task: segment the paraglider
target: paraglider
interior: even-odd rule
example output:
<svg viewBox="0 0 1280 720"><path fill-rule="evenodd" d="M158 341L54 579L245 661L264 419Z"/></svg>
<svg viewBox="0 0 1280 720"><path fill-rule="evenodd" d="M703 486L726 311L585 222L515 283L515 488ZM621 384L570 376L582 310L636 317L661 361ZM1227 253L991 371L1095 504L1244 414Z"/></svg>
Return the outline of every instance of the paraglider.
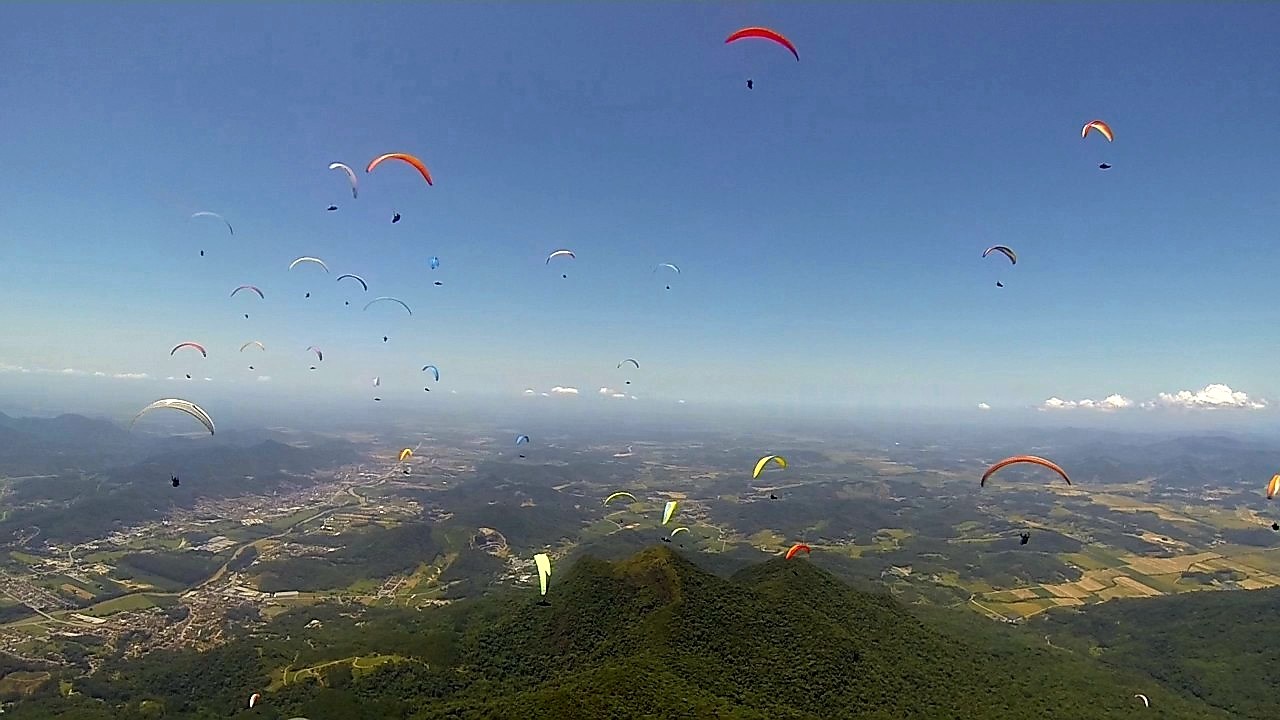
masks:
<svg viewBox="0 0 1280 720"><path fill-rule="evenodd" d="M326 209L326 211L330 212L337 211L338 207L335 205L329 205Z"/></svg>
<svg viewBox="0 0 1280 720"><path fill-rule="evenodd" d="M1086 123L1082 128L1081 135L1082 139L1086 138L1091 131L1095 130L1110 142L1114 141L1114 136L1113 132L1107 123L1101 120L1093 120Z"/></svg>
<svg viewBox="0 0 1280 720"><path fill-rule="evenodd" d="M399 222L402 216L397 212L393 212L393 215L391 221L392 224L395 224Z"/></svg>
<svg viewBox="0 0 1280 720"><path fill-rule="evenodd" d="M786 553L784 559L791 560L798 552L802 551L809 555L811 554L811 548L807 544L797 543L792 546Z"/></svg>
<svg viewBox="0 0 1280 720"><path fill-rule="evenodd" d="M318 347L310 346L306 349L310 352L314 352L316 355L319 362L323 362L323 352Z"/></svg>
<svg viewBox="0 0 1280 720"><path fill-rule="evenodd" d="M750 78L746 82L746 86L748 90L753 89L753 82Z"/></svg>
<svg viewBox="0 0 1280 720"><path fill-rule="evenodd" d="M359 276L352 274L343 274L337 278L338 283L343 279L349 278L355 280L362 286L362 290L366 292L368 291L368 286L366 281ZM344 305L349 305L351 301L344 301Z"/></svg>
<svg viewBox="0 0 1280 720"><path fill-rule="evenodd" d="M1143 694L1135 694L1134 697L1142 700L1145 707L1149 708L1150 706L1149 700L1147 696Z"/></svg>
<svg viewBox="0 0 1280 720"><path fill-rule="evenodd" d="M414 167L422 176L426 181L429 186L433 185L433 181L429 171L422 161L416 157L412 155L404 153L389 153L380 156L372 160L368 165L366 169L366 173L371 173L375 167L387 160L393 159L402 161Z"/></svg>
<svg viewBox="0 0 1280 720"><path fill-rule="evenodd" d="M243 290L248 290L258 295L260 299L265 299L263 292L258 287L250 285L241 285L236 288L230 293L230 297L235 297L237 293Z"/></svg>
<svg viewBox="0 0 1280 720"><path fill-rule="evenodd" d="M662 523L662 525L666 525L674 515L676 513L678 506L678 501L673 500L667 502L664 508Z"/></svg>
<svg viewBox="0 0 1280 720"><path fill-rule="evenodd" d="M374 387L379 387L380 385L380 378L379 376L375 376L372 381L373 388Z"/></svg>
<svg viewBox="0 0 1280 720"><path fill-rule="evenodd" d="M196 419L209 430L210 436L215 434L214 422L207 412L197 405L189 401L177 398L168 398L155 401L140 410L130 423L130 428L145 414L157 409L170 409L185 413Z"/></svg>
<svg viewBox="0 0 1280 720"><path fill-rule="evenodd" d="M770 494L769 499L772 500L777 500L778 498L775 494L771 493Z"/></svg>
<svg viewBox="0 0 1280 720"><path fill-rule="evenodd" d="M571 250L565 249L560 249L554 251L547 256L545 264L549 265L552 259L559 257L566 257L576 259L576 255ZM562 278L567 278L567 274L562 274Z"/></svg>
<svg viewBox="0 0 1280 720"><path fill-rule="evenodd" d="M531 438L527 435L522 434L517 436L515 441L515 445L518 446L522 443L529 443Z"/></svg>
<svg viewBox="0 0 1280 720"><path fill-rule="evenodd" d="M358 182L356 174L353 169L343 163L337 162L329 164L328 169L333 170L341 170L346 174L351 188L353 199L358 198Z"/></svg>
<svg viewBox="0 0 1280 720"><path fill-rule="evenodd" d="M211 217L219 219L225 224L228 229L230 234L234 236L234 230L230 223L221 215L213 212L205 211L200 211L191 215L190 220L199 217Z"/></svg>
<svg viewBox="0 0 1280 720"><path fill-rule="evenodd" d="M603 503L606 507L609 503L609 502L617 498L624 497L629 498L633 502L638 502L637 498L631 493L624 491L619 491L611 494L605 498Z"/></svg>
<svg viewBox="0 0 1280 720"><path fill-rule="evenodd" d="M983 252L982 257L985 258L989 256L993 251L1002 253L1009 259L1011 263L1016 265L1017 259L1016 253L1009 247L1002 245L995 245L988 248Z"/></svg>
<svg viewBox="0 0 1280 720"><path fill-rule="evenodd" d="M311 263L319 265L327 273L329 273L329 269L326 263L319 258L307 256L303 256L296 259L291 262L288 269L291 270L302 263Z"/></svg>
<svg viewBox="0 0 1280 720"><path fill-rule="evenodd" d="M194 348L200 352L202 356L207 358L207 352L203 346L196 342L187 341L178 344L171 349L171 357L181 348L186 347Z"/></svg>
<svg viewBox="0 0 1280 720"><path fill-rule="evenodd" d="M539 601L539 605L546 605L545 597L547 592L549 579L552 574L552 568L549 556L545 553L537 553L534 558L538 573L540 588L540 594L544 599Z"/></svg>
<svg viewBox="0 0 1280 720"><path fill-rule="evenodd" d="M440 376L439 370L433 365L426 365L422 368L422 372L431 371L436 382L439 382Z"/></svg>
<svg viewBox="0 0 1280 720"><path fill-rule="evenodd" d="M998 252L1004 254L1010 260L1011 264L1016 265L1017 259L1016 253L1009 247L1002 245L995 245L986 249L981 257L986 258L993 252ZM1003 283L997 279L996 286L1002 288L1004 287Z"/></svg>
<svg viewBox="0 0 1280 720"><path fill-rule="evenodd" d="M772 462L784 470L787 466L787 462L784 457L775 455L766 455L758 460L753 470L752 477L754 479L758 478L768 463Z"/></svg>
<svg viewBox="0 0 1280 720"><path fill-rule="evenodd" d="M261 696L259 693L253 693L250 697L248 702L248 706L250 709L254 707L256 703L260 700Z"/></svg>
<svg viewBox="0 0 1280 720"><path fill-rule="evenodd" d="M799 61L798 51L793 43L779 32L765 27L745 27L734 32L724 41L726 45L743 39L754 38L768 40L783 46L791 52L797 61Z"/></svg>
<svg viewBox="0 0 1280 720"><path fill-rule="evenodd" d="M637 369L640 367L637 361L631 358L627 358L617 364L617 368L622 368L623 364L630 363Z"/></svg>
<svg viewBox="0 0 1280 720"><path fill-rule="evenodd" d="M387 301L396 303L403 307L409 315L413 315L412 311L405 302L397 298L386 296L381 296L370 301L363 307L366 311L373 305L377 303ZM386 341L386 337L384 337L384 342Z"/></svg>
<svg viewBox="0 0 1280 720"><path fill-rule="evenodd" d="M180 486L180 480L178 476L174 475L171 478L171 486L176 488Z"/></svg>
<svg viewBox="0 0 1280 720"><path fill-rule="evenodd" d="M437 269L440 265L440 259L436 256L432 256L429 260L429 265L431 270Z"/></svg>
<svg viewBox="0 0 1280 720"><path fill-rule="evenodd" d="M680 269L675 265L671 263L661 263L654 268L653 273L656 273L663 268L667 268L673 271L677 274L680 274ZM665 289L670 290L671 288L669 284L667 284Z"/></svg>
<svg viewBox="0 0 1280 720"><path fill-rule="evenodd" d="M403 462L409 457L413 457L413 450L409 448L405 448L400 452L398 462Z"/></svg>
<svg viewBox="0 0 1280 720"><path fill-rule="evenodd" d="M1280 474L1276 474L1271 478L1266 487L1266 496L1268 500L1273 499L1277 492L1280 492Z"/></svg>
<svg viewBox="0 0 1280 720"><path fill-rule="evenodd" d="M255 345L265 352L265 347L263 343L259 341L255 340L244 343L241 347L239 351L242 352L250 346Z"/></svg>
<svg viewBox="0 0 1280 720"><path fill-rule="evenodd" d="M1004 467L1014 464L1022 463L1039 465L1048 468L1061 476L1068 485L1072 484L1069 477L1061 467L1049 460L1037 456L1025 455L1008 457L992 465L986 470L981 479L980 486L984 487L987 480Z"/></svg>

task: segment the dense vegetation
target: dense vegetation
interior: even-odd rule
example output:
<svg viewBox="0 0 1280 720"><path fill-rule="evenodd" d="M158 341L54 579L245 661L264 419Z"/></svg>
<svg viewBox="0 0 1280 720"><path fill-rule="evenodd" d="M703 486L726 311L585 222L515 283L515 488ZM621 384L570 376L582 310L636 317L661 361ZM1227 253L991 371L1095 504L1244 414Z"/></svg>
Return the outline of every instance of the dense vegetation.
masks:
<svg viewBox="0 0 1280 720"><path fill-rule="evenodd" d="M1087 652L1116 667L1139 668L1164 683L1245 718L1280 718L1280 686L1272 669L1280 666L1280 645L1274 625L1280 614L1280 588L1254 591L1195 593L1141 600L1112 600L1079 613L1054 614L1035 624L1041 633L1050 633L1054 644Z"/></svg>
<svg viewBox="0 0 1280 720"><path fill-rule="evenodd" d="M841 718L988 718L1029 717L1068 720L1134 717L1134 691L1149 695L1163 718L1226 719L1231 715L1173 691L1134 671L1104 667L1084 655L1024 644L990 622L982 632L967 632L974 618L951 612L944 621L913 615L888 597L855 591L809 561L776 559L746 568L729 579L706 573L663 545L614 564L588 557L556 573L548 607L538 606L529 592L515 592L427 612L371 609L355 616L344 606L325 605L288 612L261 630L207 653L154 653L141 660L108 665L88 680L75 681L77 694L64 698L53 683L10 711L15 718L249 717L350 719L513 718L739 718L751 720ZM284 668L322 667L301 680L267 691ZM399 658L374 670L349 661L371 654ZM264 701L252 711L244 707L251 692L264 692Z"/></svg>
<svg viewBox="0 0 1280 720"><path fill-rule="evenodd" d="M117 574L126 579L133 578L140 574L151 580L160 579L164 584L160 588L171 590L186 587L206 578L216 570L221 563L213 554L201 551L185 551L169 553L132 553L121 557L116 566Z"/></svg>

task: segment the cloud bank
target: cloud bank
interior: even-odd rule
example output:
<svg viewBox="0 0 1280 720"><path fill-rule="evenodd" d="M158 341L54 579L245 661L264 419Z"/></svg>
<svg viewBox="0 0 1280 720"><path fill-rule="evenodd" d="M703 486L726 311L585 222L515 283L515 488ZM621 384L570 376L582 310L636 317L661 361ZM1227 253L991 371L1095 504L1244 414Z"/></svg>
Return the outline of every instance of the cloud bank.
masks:
<svg viewBox="0 0 1280 720"><path fill-rule="evenodd" d="M1037 407L1043 411L1070 410L1078 409L1087 410L1113 411L1139 407L1147 409L1171 408L1192 410L1241 409L1259 410L1267 407L1267 400L1260 398L1252 398L1246 392L1233 390L1226 384L1216 383L1205 386L1202 390L1181 390L1172 393L1162 392L1153 399L1139 404L1122 394L1113 394L1101 400L1084 399L1078 400L1064 400L1055 396L1046 400Z"/></svg>

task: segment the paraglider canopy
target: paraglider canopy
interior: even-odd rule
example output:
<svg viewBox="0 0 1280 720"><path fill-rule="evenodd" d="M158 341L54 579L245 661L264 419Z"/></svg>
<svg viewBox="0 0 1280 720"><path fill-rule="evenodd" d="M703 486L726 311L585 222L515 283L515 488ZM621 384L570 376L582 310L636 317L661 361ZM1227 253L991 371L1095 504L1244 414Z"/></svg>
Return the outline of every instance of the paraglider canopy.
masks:
<svg viewBox="0 0 1280 720"><path fill-rule="evenodd" d="M177 398L168 398L155 401L139 411L130 424L131 429L140 417L154 410L163 409L171 409L185 413L193 417L206 427L211 435L215 434L214 422L207 412L197 405L189 401Z"/></svg>
<svg viewBox="0 0 1280 720"><path fill-rule="evenodd" d="M1107 123L1101 120L1093 120L1087 123L1082 127L1081 136L1083 140L1090 132L1095 130L1110 142L1114 141L1114 136L1113 132Z"/></svg>
<svg viewBox="0 0 1280 720"><path fill-rule="evenodd" d="M311 263L319 265L327 273L329 273L329 269L326 263L317 257L304 256L296 259L290 263L289 270L293 269L298 265L302 263Z"/></svg>
<svg viewBox="0 0 1280 720"><path fill-rule="evenodd" d="M1011 262L1011 264L1016 264L1017 260L1016 253L1009 247L1002 245L995 245L988 248L983 252L982 257L985 258L989 256L992 252L999 252L1005 255Z"/></svg>
<svg viewBox="0 0 1280 720"><path fill-rule="evenodd" d="M764 39L778 44L789 50L798 62L799 60L798 51L793 43L782 34L769 28L761 27L745 27L734 32L724 41L726 45L743 39L752 38Z"/></svg>
<svg viewBox="0 0 1280 720"><path fill-rule="evenodd" d="M539 577L540 589L540 594L545 596L547 592L549 578L552 574L552 568L549 556L545 553L537 553L534 558Z"/></svg>
<svg viewBox="0 0 1280 720"><path fill-rule="evenodd" d="M994 464L988 468L981 478L980 486L984 487L988 479L1001 469L1010 465L1023 463L1039 465L1055 472L1063 478L1069 486L1073 483L1063 469L1052 461L1036 456L1022 455L1009 457Z"/></svg>
<svg viewBox="0 0 1280 720"><path fill-rule="evenodd" d="M667 524L676 512L678 507L678 501L673 500L667 502L664 508L662 523L663 525Z"/></svg>
<svg viewBox="0 0 1280 720"><path fill-rule="evenodd" d="M785 457L774 455L766 455L758 460L753 470L752 477L754 479L758 478L768 463L772 462L784 469L788 466Z"/></svg>
<svg viewBox="0 0 1280 720"><path fill-rule="evenodd" d="M422 176L426 181L429 186L433 185L432 177L429 171L423 162L415 156L405 153L389 153L380 156L372 160L368 165L366 169L366 173L371 173L373 169L386 160L399 160L408 164L415 168Z"/></svg>
<svg viewBox="0 0 1280 720"><path fill-rule="evenodd" d="M798 552L803 551L807 555L811 554L811 548L807 544L797 543L790 548L785 555L785 559L788 560L792 559Z"/></svg>
<svg viewBox="0 0 1280 720"><path fill-rule="evenodd" d="M620 492L615 492L606 497L603 504L607 506L611 500L622 497L630 498L631 502L638 502L637 498L631 493L624 491L618 491Z"/></svg>

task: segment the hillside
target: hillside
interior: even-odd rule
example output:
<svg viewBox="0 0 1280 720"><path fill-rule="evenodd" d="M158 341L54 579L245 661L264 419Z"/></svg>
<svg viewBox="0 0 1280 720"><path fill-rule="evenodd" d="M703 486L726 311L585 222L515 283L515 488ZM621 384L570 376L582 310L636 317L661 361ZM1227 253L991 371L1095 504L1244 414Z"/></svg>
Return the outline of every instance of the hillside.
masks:
<svg viewBox="0 0 1280 720"><path fill-rule="evenodd" d="M855 591L806 560L770 560L725 579L702 571L669 548L658 546L614 564L588 557L556 573L546 608L527 589L430 612L367 610L358 619L341 606L319 606L288 613L264 628L209 653L156 653L142 660L110 665L93 677L74 681L79 694L65 699L48 687L11 711L14 718L158 716L173 717L386 718L687 718L800 719L1003 718L1011 716L1074 720L1134 717L1134 691L1147 693L1162 718L1231 718L1193 698L1164 690L1149 677L1104 666L1084 656L957 632L949 624L919 619L888 597ZM254 712L242 708L248 694L270 688ZM350 662L356 657L380 658L380 668ZM322 668L299 680L296 669ZM314 618L322 627L304 628Z"/></svg>
<svg viewBox="0 0 1280 720"><path fill-rule="evenodd" d="M1170 686L1246 718L1274 718L1280 715L1280 683L1268 669L1280 666L1280 647L1274 625L1280 610L1280 588L1253 591L1192 593L1144 600L1113 600L1079 613L1053 613L1032 626L1058 645L1091 655L1112 666L1140 669Z"/></svg>

